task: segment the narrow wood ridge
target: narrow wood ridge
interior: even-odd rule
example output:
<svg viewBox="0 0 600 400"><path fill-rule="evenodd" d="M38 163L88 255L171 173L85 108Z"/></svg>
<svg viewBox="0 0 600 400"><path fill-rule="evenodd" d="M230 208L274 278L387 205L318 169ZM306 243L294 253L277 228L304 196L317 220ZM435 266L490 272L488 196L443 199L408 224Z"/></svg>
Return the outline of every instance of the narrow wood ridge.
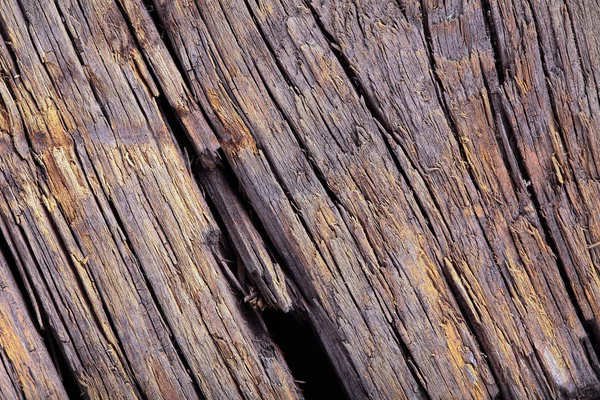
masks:
<svg viewBox="0 0 600 400"><path fill-rule="evenodd" d="M600 279L599 161L600 103L600 4L579 0L410 0L393 2L313 0L0 0L0 375L1 398L299 398L484 399L596 398L600 396Z"/></svg>
<svg viewBox="0 0 600 400"><path fill-rule="evenodd" d="M0 313L0 328L2 332L0 343L2 350L0 354L0 393L2 397L18 399L31 398L55 398L66 397L66 393L56 369L44 344L42 339L29 316L25 299L19 294L19 286L13 278L9 263L4 256L4 250L0 255L0 301L2 305Z"/></svg>

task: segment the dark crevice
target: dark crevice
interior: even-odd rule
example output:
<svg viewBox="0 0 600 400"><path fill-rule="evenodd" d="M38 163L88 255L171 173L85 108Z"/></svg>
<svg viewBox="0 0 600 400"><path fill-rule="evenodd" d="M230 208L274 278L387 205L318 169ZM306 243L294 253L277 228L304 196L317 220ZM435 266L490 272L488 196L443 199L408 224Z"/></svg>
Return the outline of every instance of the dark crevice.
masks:
<svg viewBox="0 0 600 400"><path fill-rule="evenodd" d="M186 155L195 154L195 159L189 160L191 172L201 188L208 184L205 180L210 172L204 168L218 168L229 184L250 217L254 227L259 234L272 258L284 271L286 277L294 287L298 287L289 269L276 249L259 218L255 218L256 213L253 206L247 198L242 186L227 160L223 149L217 150L215 163L209 166L205 166L194 151L195 147L180 121L178 116L165 97L161 95L156 99L164 120L175 140ZM307 355L312 353L318 358L324 359L329 362L325 352L320 345L309 350L308 346L302 351L288 351L285 359L295 379L304 382L311 387L320 386L321 382L315 384L311 383L313 378L302 373L301 377L296 376L295 369L300 368L300 372L310 365L312 370L319 371L326 376L333 374L333 366L321 363L316 367ZM295 335L296 326L290 324L294 317L281 311L265 310L260 313L269 330L273 329L283 333L277 337L273 337L274 342L282 349L286 348L285 338ZM236 277L235 263L231 262L231 257L226 256L231 253L232 240L226 225L222 219L213 199L209 196L205 196L206 202L216 222L224 236L220 244L221 257L217 257L226 262L225 268L229 268L229 272L223 271L228 275L232 274ZM310 336L304 333L296 338L297 345L315 335L313 326L308 329ZM298 308L299 304L295 304L296 310L292 312L298 317L304 312ZM200 107L210 128L214 129L201 106ZM329 385L333 387L340 386L337 380ZM272 321L279 320L284 325L280 326ZM272 316L268 321L265 314ZM291 331L284 327L289 325ZM281 318L273 317L282 314ZM294 369L290 364L297 365ZM335 393L337 389L331 389Z"/></svg>
<svg viewBox="0 0 600 400"><path fill-rule="evenodd" d="M315 176L326 193L340 213L339 208L343 208L343 204L338 197L329 186L325 177L310 155L310 151L307 148L299 132L296 131L292 122L278 103L259 70L257 69L258 74L261 79L266 90L271 100L285 121L299 146ZM410 371L425 397L429 397L425 386L419 377L418 366L408 347L404 342L402 338L393 326L390 327L397 340L401 350L406 360ZM350 288L348 288L351 298L355 301ZM343 275L341 270L338 266L338 272ZM361 309L355 302L357 309ZM274 58L277 55L273 54ZM367 281L371 284L368 278Z"/></svg>
<svg viewBox="0 0 600 400"><path fill-rule="evenodd" d="M303 226L305 231L310 235L310 231L308 227L307 228L306 223L303 218L299 213L300 209L283 183L282 179L277 174L275 170L275 176L279 183L282 188L283 192L295 211L298 215L299 219ZM295 281L293 273L288 272L286 275L296 287L298 287ZM235 100L235 98L228 88L229 87L225 87L229 94L236 104L237 108L240 108L239 104ZM246 121L246 125L250 126L250 124L245 115L246 114L241 114L241 117ZM268 162L272 165L272 161L269 158L267 153L265 153ZM206 119L209 123L210 125L210 118L206 118L206 113L203 109L203 113ZM227 165L227 158L223 156L223 160L225 160L223 165ZM269 234L265 234L262 238L269 238ZM289 271L289 269L288 268L284 268L284 271ZM222 155L225 153L221 151L218 153ZM325 185L324 185L325 189L330 189ZM321 258L325 259L322 254L321 253ZM212 127L214 132L214 128L211 123L211 129ZM268 240L268 243L272 244L270 240ZM278 110L280 111L282 115L284 115L282 111ZM234 172L231 176L235 176ZM225 233L228 230L224 229ZM272 96L271 92L268 94ZM215 213L216 216L219 213ZM280 266L284 267L284 265ZM332 194L334 193L329 192ZM276 101L275 104L277 104ZM262 75L261 78L262 80Z"/></svg>
<svg viewBox="0 0 600 400"><path fill-rule="evenodd" d="M172 135L174 141L179 147L185 157L188 164L190 174L195 180L202 193L213 218L219 229L220 234L217 240L218 249L214 251L215 259L222 261L222 268L228 268L224 272L228 279L233 279L233 287L241 293L243 299L249 294L240 278L236 260L238 256L234 248L233 240L216 204L217 199L211 196L208 187L212 186L211 173L221 173L232 189L236 186L231 186L232 176L223 168L226 163L222 149L218 150L212 157L208 166L203 163L196 151L196 147L190 138L175 111L162 93L156 100L165 124ZM251 208L247 205L247 201L243 201L241 197L239 203L244 206L250 217L252 217ZM210 171L216 168L220 171ZM232 190L236 195L238 191Z"/></svg>
<svg viewBox="0 0 600 400"><path fill-rule="evenodd" d="M296 130L284 111L279 105L270 89L266 83L258 67L256 70L272 102L286 122L295 138L310 167L313 171L316 178L336 207L343 207L343 203L339 199L336 193L330 187L320 169L315 162L310 156L310 153L300 135ZM425 385L419 377L418 366L408 347L396 330L392 327L395 336L401 351L406 361L410 372L420 389L422 395L428 399L429 396ZM277 56L264 33L259 29L260 33L279 69L284 78L290 87L294 87L285 70L278 60ZM422 212L422 214L427 220L428 225L431 225L421 204L416 200ZM410 187L410 184L401 167L397 165L398 170L402 173L406 182ZM330 45L335 43L332 37L326 37ZM255 24L259 26L253 14L252 14ZM336 52L335 45L330 48ZM289 201L294 204L292 200L288 194ZM320 23L315 15L315 22ZM350 68L348 62L346 62L346 67ZM321 25L321 31L326 32ZM309 231L305 225L305 229L308 233ZM387 147L391 154L394 153ZM348 76L352 81L352 75ZM248 3L245 4L250 9Z"/></svg>
<svg viewBox="0 0 600 400"><path fill-rule="evenodd" d="M157 10L153 0L141 0L146 10L153 21L158 34L166 48L172 61L173 61L189 90L193 92L193 85L192 85L187 72L177 55L174 44L169 35L165 35L166 30L163 24L160 16ZM116 3L123 17L127 23L127 26L138 47L141 51L147 64L151 67L149 69L153 76L154 74L154 70L151 62L148 62L144 49L140 44L127 13L121 3L121 0L115 0ZM155 82L160 82L154 75Z"/></svg>
<svg viewBox="0 0 600 400"><path fill-rule="evenodd" d="M220 161L217 154L196 154L203 159L198 158L193 160L190 159L190 154L194 153L198 153L202 151L187 133L180 120L176 115L173 104L163 91L161 87L162 83L153 68L151 63L144 50L133 27L126 11L121 4L119 0L117 0L117 6L124 19L132 37L141 53L144 63L150 66L148 70L153 80L158 86L159 96L155 98L166 124L174 138L175 141L183 151L191 173L195 176L193 163L199 161L202 166L202 160L206 161L210 164ZM151 2L153 0L144 0L144 4L147 11L152 19L167 50L171 59L180 73L185 84L192 94L195 96L194 89L185 70L184 70L168 34L165 41L162 23L160 17L155 7ZM202 113L202 117L212 132L217 132L211 121L208 117L203 107L199 104L197 109ZM179 134L180 130L186 134Z"/></svg>
<svg viewBox="0 0 600 400"><path fill-rule="evenodd" d="M278 264L284 273L293 304L292 308L294 312L305 312L302 308L306 301L302 294L297 290L298 286L285 260L280 254L255 210L248 197L243 186L239 181L233 170L227 161L227 157L222 149L219 149L217 153L222 161L219 166L220 171L232 190L239 200L239 204L243 207L250 219L259 236L262 240L269 255L274 263ZM203 171L199 171L199 176L203 175ZM223 229L227 232L226 225Z"/></svg>
<svg viewBox="0 0 600 400"><path fill-rule="evenodd" d="M224 271L228 277L235 277L236 281L235 287L239 290L244 297L248 294L239 279L236 262L237 253L233 250L234 246L231 236L215 202L217 200L210 196L210 191L206 188L213 182L209 182L211 172L206 169L219 169L222 174L228 182L231 182L232 177L224 171L225 158L221 149L217 151L212 158L209 166L204 165L196 151L196 147L190 138L175 111L165 96L162 93L159 97L155 98L165 124L173 137L173 141L177 144L185 157L188 164L190 174L195 180L204 195L204 198L213 218L219 228L220 234L218 240L219 249L215 253L215 258L223 262L229 271ZM240 200L240 204L244 204L248 202ZM246 206L247 212L250 208Z"/></svg>
<svg viewBox="0 0 600 400"><path fill-rule="evenodd" d="M598 350L593 347L594 345L589 337L581 338L581 344L585 352L586 357L589 361L592 368L597 376L600 376L600 363L598 359L597 354ZM600 399L600 395L598 395L598 389L596 386L590 396L583 398L596 398ZM596 397L593 397L592 394L596 394Z"/></svg>
<svg viewBox="0 0 600 400"><path fill-rule="evenodd" d="M481 4L487 35L489 39L494 58L495 68L499 81L499 85L502 86L506 78L505 67L504 69L505 62L500 44L501 42L494 20L494 15L490 0L481 0Z"/></svg>
<svg viewBox="0 0 600 400"><path fill-rule="evenodd" d="M264 310L260 313L273 341L282 351L293 376L307 399L330 398L346 398L345 393L325 350L317 337L314 328L311 323L303 320L304 311L295 304L296 309L288 313L277 310ZM245 208L259 234L263 240L268 252L284 271L291 284L297 287L292 274L267 233L259 218L254 218L255 212L233 170L227 161L227 158L222 149L218 151L220 162L212 168L218 168L240 200L240 204ZM159 96L158 100L165 122L174 136L176 141L185 153L194 148L188 136L184 134L184 130L175 112L163 96ZM231 239L226 225L221 218L217 208L212 199L208 195L206 201L221 231L226 235L226 239L221 250L225 255L229 252L227 247L231 245ZM196 158L190 162L192 171L201 188L207 172L201 164L197 165ZM230 272L236 273L234 266L229 263Z"/></svg>
<svg viewBox="0 0 600 400"><path fill-rule="evenodd" d="M338 204L339 202L336 196L325 182L325 179L320 172L314 161L307 157L309 163L312 169L314 170L317 177L327 192L329 197L333 199L334 203ZM419 203L421 210L422 215L426 218L428 214L424 211L424 207ZM413 373L415 376L415 380L421 384L422 384L418 376L418 372L417 374L414 370ZM400 346L404 346L405 354L409 354L408 348L402 342ZM268 46L270 45L268 41L264 36L264 34L261 30L260 34L263 36L263 39ZM410 357L407 357L409 363L414 369L415 365L413 362L411 365ZM385 125L381 122L385 120L384 119L380 117L380 125ZM298 137L296 137L298 142L302 147L302 143ZM410 185L409 181L405 175L404 177L408 185ZM284 78L289 82L289 78L284 74ZM349 63L346 63L345 68L349 69ZM278 66L281 71L284 71L282 67L279 64ZM285 119L285 115L282 110L279 110L284 117ZM272 47L268 47L272 54L273 52ZM352 81L356 86L358 80ZM404 174L403 170L398 166L398 169ZM386 145L390 146L386 139ZM302 150L306 153L306 149L302 148ZM431 223L427 220L427 221L431 228ZM424 393L427 393L424 387L423 388ZM333 40L330 40L330 43L334 43ZM276 61L278 57L274 57ZM376 110L375 106L372 110ZM417 203L419 198L416 198ZM218 212L213 214L218 215ZM335 52L336 49L332 47ZM288 121L290 127L292 126ZM271 93L268 94L272 97ZM393 153L390 148L390 152ZM252 17L255 18L254 14ZM251 8L248 6L249 10ZM348 75L351 77L353 75ZM274 101L275 105L277 103Z"/></svg>
<svg viewBox="0 0 600 400"><path fill-rule="evenodd" d="M396 4L399 10L402 14L405 20L408 21L409 21L409 17L407 13L407 7L404 1L405 0L396 0Z"/></svg>
<svg viewBox="0 0 600 400"><path fill-rule="evenodd" d="M252 221L253 225L265 242L267 249L274 252L276 251L273 246L268 243L269 239L265 229L257 215L244 190L243 186L239 181L233 170L227 161L227 158L223 149L219 149L217 153L221 162L219 166L222 173L229 185L240 201L240 203ZM278 263L282 260L282 259L278 256L273 259Z"/></svg>
<svg viewBox="0 0 600 400"><path fill-rule="evenodd" d="M10 389L11 387L12 389L11 391L8 386L3 385L2 389L5 396L8 392L12 392L20 394L19 398L25 398L25 395L20 388L17 382L13 381L11 374L11 360L6 358L2 351L0 354L0 363L1 365L0 370L6 371L9 378Z"/></svg>
<svg viewBox="0 0 600 400"><path fill-rule="evenodd" d="M340 203L335 194L331 190L325 182L323 177L319 170L314 163L314 161L309 159L309 163L314 171L317 178L325 189L328 194L332 199L334 203L339 205ZM293 209L298 213L300 209L293 199L283 183L280 177L276 176L276 180L277 179ZM269 235L265 233L264 227L260 223L255 226L262 228L258 230L263 234L263 237L268 245L269 250L273 250L275 247L270 240ZM286 273L286 277L290 279L293 284L298 287L295 281L293 273L289 272L289 268L285 268L285 264L280 264ZM305 222L299 213L299 220L302 224L306 232L309 233L310 231ZM220 166L229 166L226 157L221 157L224 162ZM230 177L235 177L235 173L233 173L231 168L229 168L230 174L226 175ZM277 102L273 98L273 94L269 92L269 94L275 105L278 107ZM284 74L284 77L289 85L290 81L289 78ZM218 153L222 156L225 154L221 149ZM212 207L214 215L219 215L214 209L214 207ZM284 112L279 108L281 115L285 117ZM290 121L287 121L290 128L293 131ZM226 227L221 229L225 232L227 232ZM303 152L307 153L306 149L302 148ZM265 84L265 86L268 92L269 87ZM260 72L257 68L256 70L260 76ZM203 109L204 116L206 117L206 114ZM229 91L228 92L232 97L233 95ZM298 136L295 135L297 140L299 140ZM245 114L241 116L245 119ZM247 126L249 123L247 120L246 122ZM281 68L281 64L277 66ZM186 142L190 141L186 138ZM176 123L171 125L176 126ZM263 78L261 75L260 77L262 80ZM206 120L210 122L209 118ZM268 154L264 154L267 156L268 160ZM271 165L272 163L270 160L269 162ZM237 183L237 178L234 178L236 181ZM253 212L252 208L249 209ZM263 38L266 42L266 38ZM188 147L191 147L188 143ZM301 295L301 293L296 293ZM213 128L211 124L211 128Z"/></svg>
<svg viewBox="0 0 600 400"><path fill-rule="evenodd" d="M166 35L167 39L163 41L168 51L171 58L182 75L186 85L192 94L205 120L216 137L219 138L218 132L223 131L217 129L211 118L208 117L208 111L211 105L207 105L200 99L196 89L189 79L188 75L182 67L180 54L174 48L170 35ZM158 29L159 26L163 33L159 33L162 38L165 30L162 24L162 16L151 3L152 0L144 0L148 11ZM210 58L215 60L220 58L208 41L207 37L201 34L202 45ZM220 85L220 88L226 91L228 97L237 110L241 108L238 97L234 95L229 85ZM208 28L202 12L202 8L196 1L195 4L202 25L208 30ZM215 68L215 72L220 82L226 82L227 80L220 68ZM238 115L246 126L250 126L247 115L244 112ZM161 82L157 77L152 69L150 70L155 82ZM134 31L132 33L139 48L143 50L143 46L139 44ZM192 139L190 148L200 151ZM144 52L142 51L147 64L152 65L147 58ZM204 86L201 88L205 97L207 96ZM187 51L184 46L181 51ZM209 153L208 157L211 158L213 155ZM204 154L198 154L200 157ZM170 102L170 98L166 99Z"/></svg>
<svg viewBox="0 0 600 400"><path fill-rule="evenodd" d="M314 328L308 328L298 323L292 324L293 316L278 311L269 311L270 318L264 318L269 330L276 330L282 334L274 334L273 339L278 346L284 349L285 358L296 380L305 382L305 397L314 390L315 398L319 398L316 390L330 392L336 398L341 398L343 392L327 356L320 343L316 344L310 339L315 337ZM278 256L276 249L259 218L253 218L255 213L252 205L247 201L241 185L238 181L222 150L219 150L212 161L216 163L210 168L219 168L238 196L240 203L246 210L270 254L286 272L286 277L297 287L282 258ZM201 171L204 166L202 160L189 158L197 148L187 134L169 101L162 94L156 99L165 121L175 141L187 156L190 169L192 174L201 187L204 177ZM214 202L210 197L206 196L206 202L217 224L224 235L221 250L227 262L226 252L231 247L231 238ZM166 47L189 88L193 89L167 34ZM158 13L149 1L145 1L145 5L157 28L162 26ZM211 130L216 132L211 120L206 114L204 108L200 106L201 111ZM289 344L284 339L295 336L295 348L285 351ZM128 21L126 11L119 5L122 14ZM142 49L134 32L130 32L141 49ZM234 266L228 263L227 267L235 274ZM160 82L156 77L154 71L149 69L156 82ZM146 54L142 52L147 63ZM282 314L279 318L272 316ZM265 316L264 311L261 315ZM299 372L300 377L296 376Z"/></svg>
<svg viewBox="0 0 600 400"><path fill-rule="evenodd" d="M266 90L275 106L286 122L295 138L310 167L313 171L315 176L325 191L327 195L341 214L339 208L343 208L343 204L340 200L337 195L329 186L325 177L315 162L310 155L310 153L300 135L296 130L284 111L279 105L270 89L266 83L259 70L257 69L258 74L263 82ZM418 366L410 350L397 331L394 326L390 326L393 333L407 362L410 371L425 397L429 397L425 386L419 377ZM377 256L379 263L383 265ZM342 274L341 269L338 273ZM372 283L367 279L370 285ZM360 309L357 303L357 309Z"/></svg>
<svg viewBox="0 0 600 400"><path fill-rule="evenodd" d="M318 242L303 215L302 214L302 209L298 205L285 183L285 180L277 169L271 167L277 164L270 155L268 151L264 151L264 156L266 161L269 166L274 178L281 189L284 196L296 216L298 221L301 225L303 230L306 234L313 245L316 252L325 265L330 266L327 263L327 258L324 254L322 249L317 244ZM314 299L318 301L318 295L313 291L316 290L305 286L301 287L308 292L307 296L314 296ZM297 274L309 274L305 272L303 266L301 266L296 273L292 272L292 278ZM335 260L332 260L337 273L343 275L339 266ZM353 295L349 292L349 296L355 307L360 310ZM363 319L364 321L364 316L360 314ZM313 329L316 328L313 324Z"/></svg>
<svg viewBox="0 0 600 400"><path fill-rule="evenodd" d="M78 379L73 370L71 364L64 355L63 351L54 334L46 330L44 330L42 334L42 339L61 380L66 393L69 398L75 400L81 399L85 392L80 384ZM50 326L50 323L46 314L44 312L42 316L45 326Z"/></svg>
<svg viewBox="0 0 600 400"><path fill-rule="evenodd" d="M309 344L297 347L302 351L297 351L298 359L295 363L297 365L301 365L300 370L310 371L309 375L302 374L303 380L307 380L307 376L310 378L306 385L316 392L318 388L320 393L321 393L325 387L327 392L331 392L336 398L341 398L340 392L342 393L339 382L333 378L333 380L327 379L329 383L323 386L323 377L331 376L333 373L333 368L328 364L328 360L320 346L314 346L310 339L314 337L311 331L310 334L297 335L296 344L306 342ZM113 203L107 198L107 201L118 225L123 233L125 235L126 230ZM155 304L158 304L157 298L147 280L146 276L142 274L149 291ZM295 326L289 329L296 329L295 331L285 332L284 337L288 337L298 331ZM102 108L101 103L93 87L92 89L97 101ZM202 395L195 380L192 380L194 383L199 394ZM213 214L218 219L218 214L215 210L213 205ZM181 355L182 353L176 343L173 344L177 347L177 352ZM48 342L48 347L52 349L55 347L52 343ZM165 107L163 103L163 115L165 109L171 110L171 107ZM307 352L311 354L310 358L305 357ZM71 397L76 398L80 396L76 393ZM287 319L292 318L291 316L283 314ZM318 363L315 368L314 360L318 360ZM156 22L156 13L151 13L155 19ZM189 366L186 362L186 369L191 370ZM163 319L167 324L166 320L159 309ZM173 60L178 61L177 57L173 56ZM161 102L165 101L164 97L161 96ZM182 71L181 65L178 64L178 68ZM188 145L183 148L194 148ZM273 328L281 328L282 326L278 325ZM185 363L185 358L181 357L182 361ZM129 243L129 247L133 249L131 243ZM170 48L172 55L175 52ZM124 10L120 11L125 15ZM222 232L227 232L225 228ZM186 79L187 75L183 74ZM124 236L126 241L129 240ZM150 73L154 73L151 69ZM310 364L311 368L307 368ZM315 383L311 382L315 379ZM113 326L113 331L116 331Z"/></svg>
<svg viewBox="0 0 600 400"><path fill-rule="evenodd" d="M308 400L317 399L347 399L348 397L336 373L326 352L311 326L310 322L302 318L297 314L284 313L280 311L264 311L262 315L271 337L280 348L289 367L298 385L303 392L304 397Z"/></svg>
<svg viewBox="0 0 600 400"><path fill-rule="evenodd" d="M279 265L285 273L286 284L289 291L294 284L288 270L287 265L281 257L271 241L261 221L258 217L253 207L248 199L244 190L227 161L224 151L221 148L218 153L222 162L215 168L219 168L218 172L224 179L238 201L238 203L247 214L253 227L262 241L269 256L274 265ZM235 246L227 225L221 218L213 199L209 197L207 202L211 211L217 220L220 229L226 236L231 247L235 248ZM207 186L212 184L206 180L211 179L208 175L212 172L201 169L194 171L196 177L202 186ZM292 294L292 309L299 306L299 305ZM243 258L240 262L244 263Z"/></svg>

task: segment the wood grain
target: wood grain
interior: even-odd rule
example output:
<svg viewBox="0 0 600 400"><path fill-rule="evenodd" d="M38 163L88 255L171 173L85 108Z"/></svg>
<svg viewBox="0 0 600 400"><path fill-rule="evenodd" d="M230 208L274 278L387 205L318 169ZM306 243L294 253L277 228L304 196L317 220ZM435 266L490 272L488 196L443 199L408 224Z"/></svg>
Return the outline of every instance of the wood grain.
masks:
<svg viewBox="0 0 600 400"><path fill-rule="evenodd" d="M115 3L49 4L34 1L20 4L3 2L3 24L10 39L10 50L5 48L1 58L9 76L2 90L5 105L13 97L14 104L7 107L13 144L3 145L2 170L6 172L3 212L19 215L10 221L13 233L24 246L17 249L32 260L26 264L52 330L63 345L65 354L86 396L104 399L116 392L118 397L191 398L202 396L228 398L247 397L276 398L297 396L297 388L277 348L270 341L257 316L242 307L224 276L217 246L220 233L154 101L150 78L130 36L119 35L111 21L120 15Z"/></svg>
<svg viewBox="0 0 600 400"><path fill-rule="evenodd" d="M43 349L36 325L59 342L59 356L83 395L90 398L302 398L302 388L260 315L265 308L292 313L311 326L349 398L513 399L590 398L600 395L598 302L600 293L597 155L600 109L599 3L579 0L402 0L398 1L266 0L55 0L0 0L0 191L0 224L11 266L22 284L10 290L22 304L21 317ZM66 397L52 361L43 350L38 356L51 368L38 371L42 384L22 384L19 373L6 369L0 376L10 394L35 399L35 389Z"/></svg>

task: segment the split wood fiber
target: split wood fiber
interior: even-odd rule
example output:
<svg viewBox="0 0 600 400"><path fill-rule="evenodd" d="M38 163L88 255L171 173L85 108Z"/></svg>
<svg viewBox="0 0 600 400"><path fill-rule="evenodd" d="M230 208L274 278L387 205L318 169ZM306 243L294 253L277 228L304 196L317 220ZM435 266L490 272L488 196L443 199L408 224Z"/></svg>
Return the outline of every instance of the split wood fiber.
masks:
<svg viewBox="0 0 600 400"><path fill-rule="evenodd" d="M600 368L596 345L600 339L600 175L600 2L585 0L93 0L0 0L0 349L0 391L9 398L65 398L76 393L88 398L302 398L302 387L284 354L262 317L264 308L294 315L313 332L349 399L564 399L600 397Z"/></svg>

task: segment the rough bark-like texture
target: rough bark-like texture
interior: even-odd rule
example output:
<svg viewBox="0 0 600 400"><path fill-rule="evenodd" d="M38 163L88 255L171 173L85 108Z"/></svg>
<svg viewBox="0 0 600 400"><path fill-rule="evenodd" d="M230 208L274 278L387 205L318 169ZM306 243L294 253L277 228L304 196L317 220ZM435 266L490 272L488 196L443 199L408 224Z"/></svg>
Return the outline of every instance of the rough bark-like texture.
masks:
<svg viewBox="0 0 600 400"><path fill-rule="evenodd" d="M53 363L42 339L28 313L26 304L20 293L16 282L4 257L0 253L0 361L0 396L7 399L50 398L62 399L67 397L59 374Z"/></svg>
<svg viewBox="0 0 600 400"><path fill-rule="evenodd" d="M21 359L22 349L7 345L3 329L0 380L9 397L66 396L52 360L71 374L79 392L90 398L301 398L301 389L260 315L264 308L293 313L311 325L349 398L373 399L594 398L600 395L600 365L597 358L600 322L598 142L600 127L600 3L586 0L311 0L0 0L0 218L10 266L0 262L14 300L2 301L0 311L25 325L28 337L40 351ZM58 342L58 356L49 358L39 332ZM11 369L7 365L27 365L38 359L49 368Z"/></svg>
<svg viewBox="0 0 600 400"><path fill-rule="evenodd" d="M126 398L254 397L267 398L295 397L297 388L282 358L256 317L234 295L223 272L218 246L220 233L154 101L151 79L132 38L113 29L113 20L121 17L115 4L83 3L1 2L3 31L8 42L0 55L6 76L1 87L6 125L2 150L3 193L2 214L12 216L6 225L44 311L85 396L104 399L114 394Z"/></svg>

